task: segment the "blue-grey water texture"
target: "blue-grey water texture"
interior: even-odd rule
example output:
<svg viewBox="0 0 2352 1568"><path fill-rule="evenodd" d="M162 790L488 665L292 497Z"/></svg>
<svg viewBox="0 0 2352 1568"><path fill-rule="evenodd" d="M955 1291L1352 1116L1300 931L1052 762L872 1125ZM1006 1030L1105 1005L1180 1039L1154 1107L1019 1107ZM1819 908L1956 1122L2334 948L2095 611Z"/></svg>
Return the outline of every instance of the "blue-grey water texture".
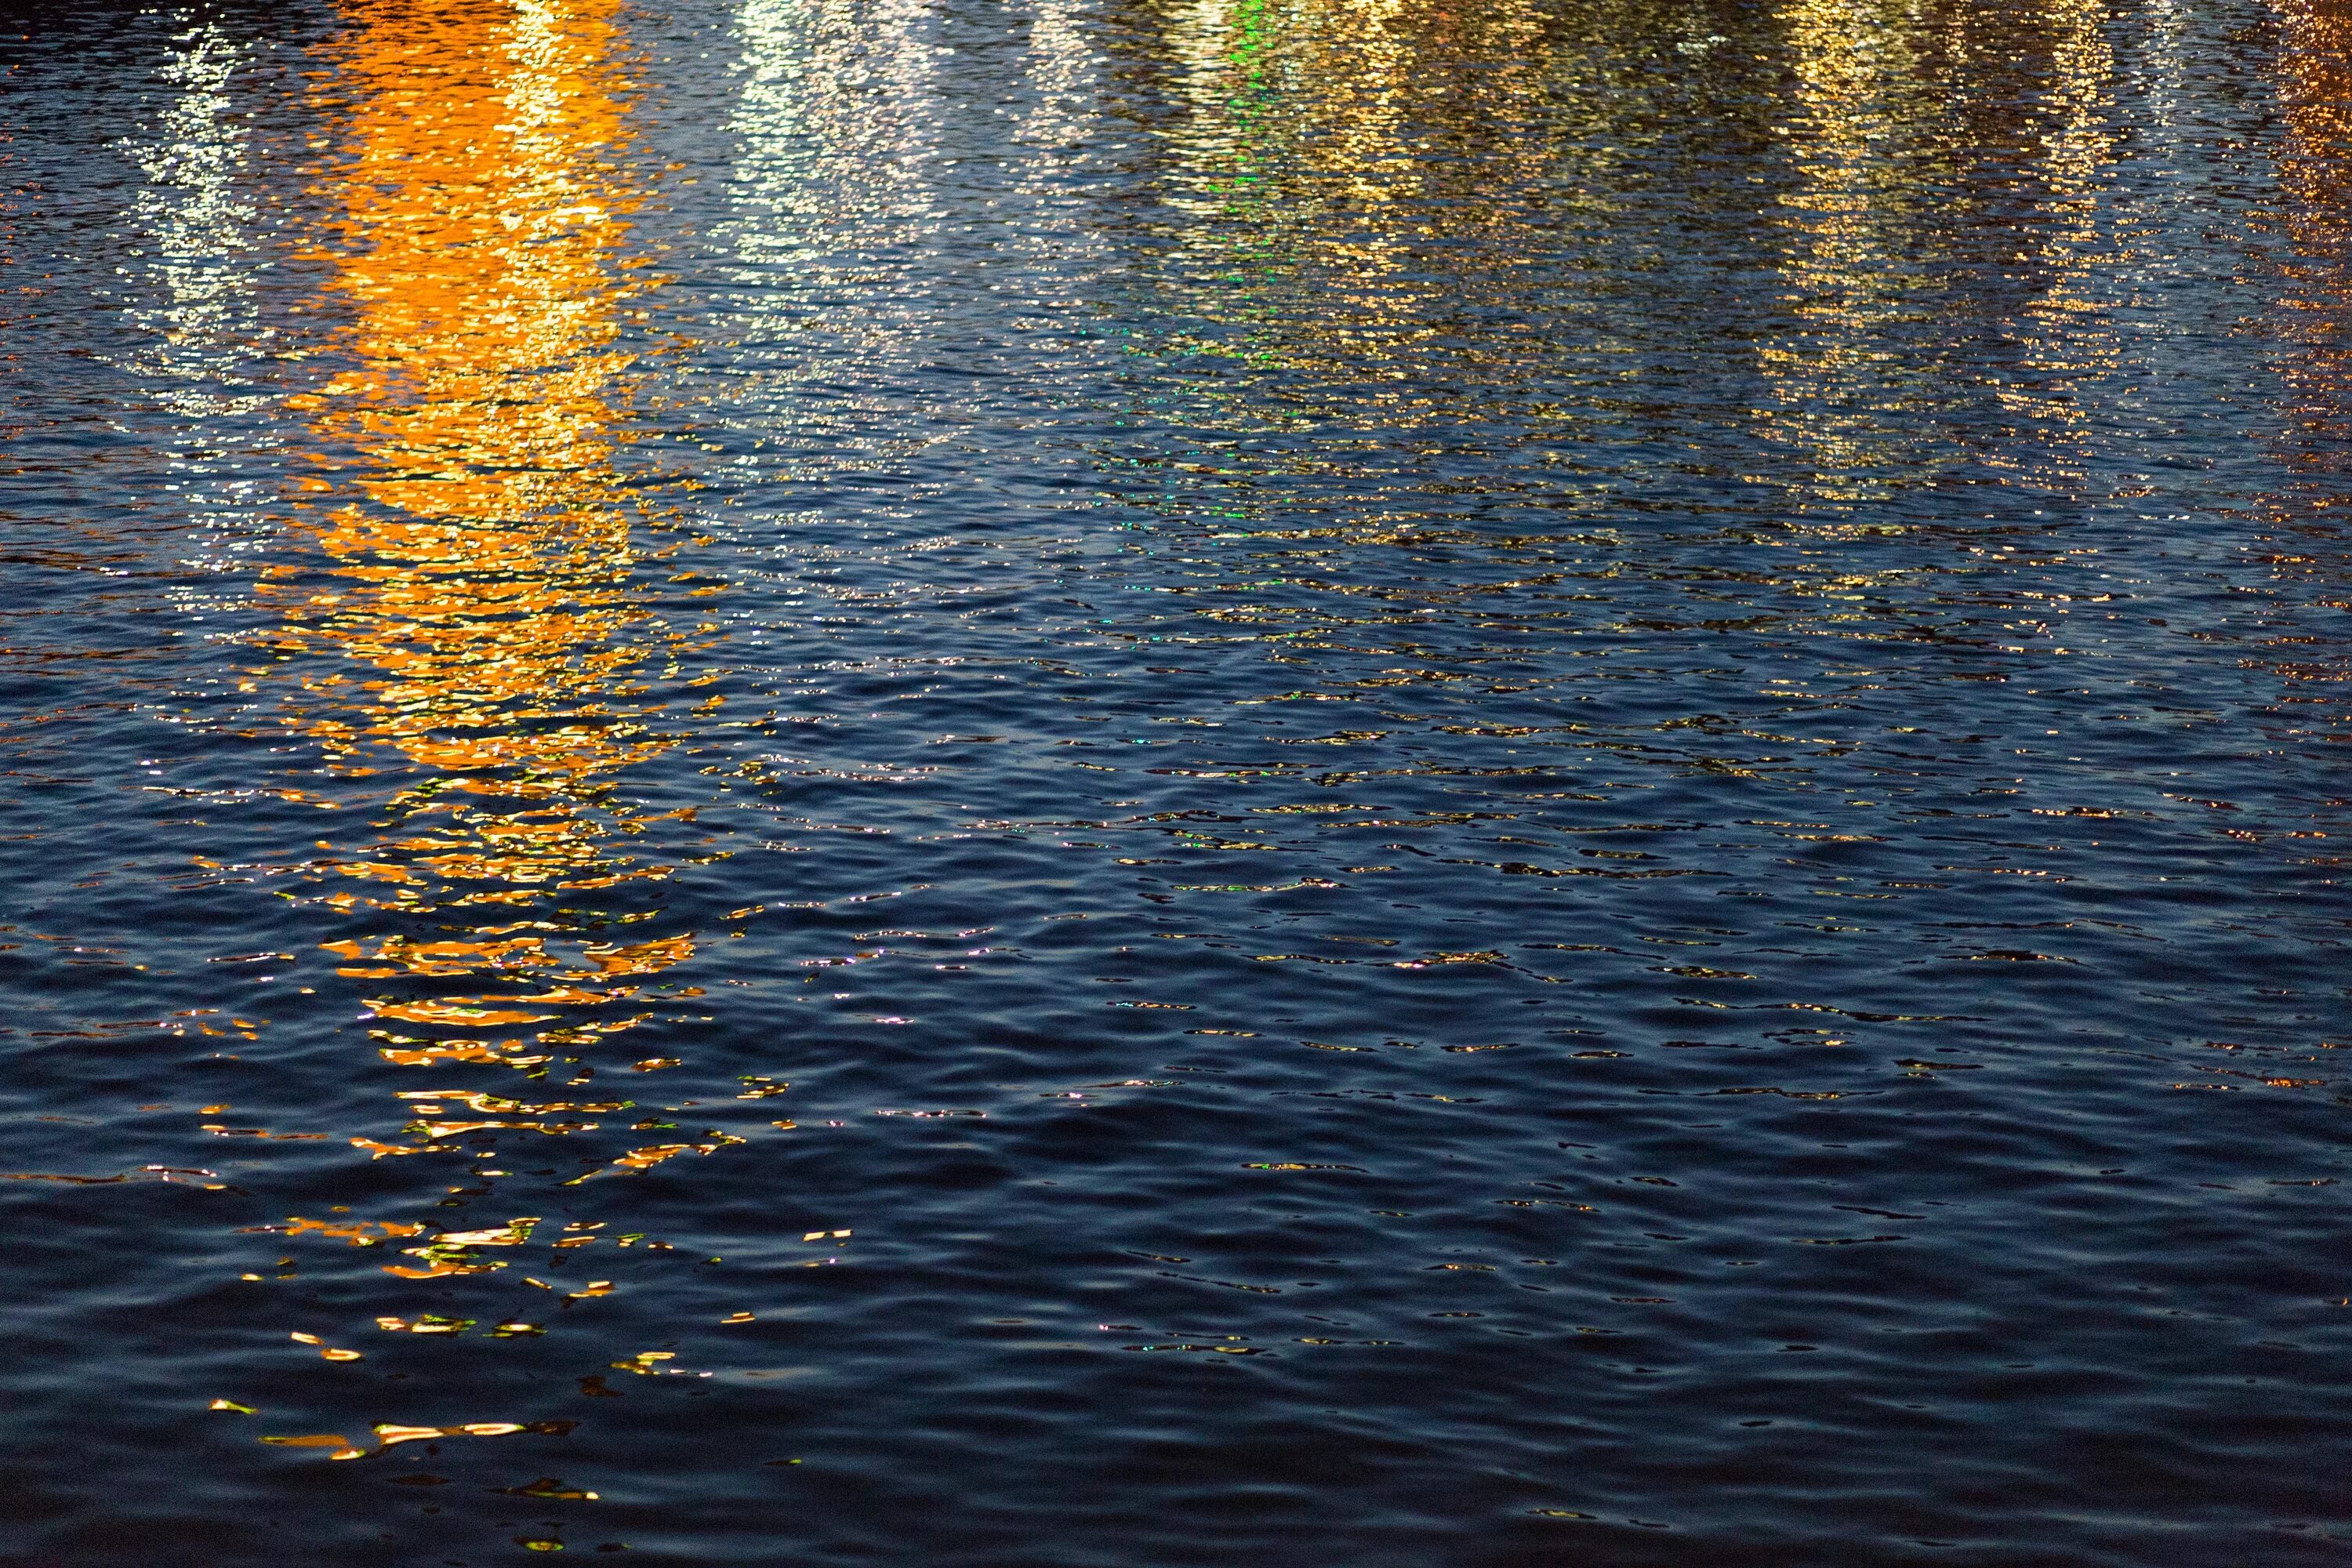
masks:
<svg viewBox="0 0 2352 1568"><path fill-rule="evenodd" d="M0 1561L12 1568L502 1564L560 1550L627 1563L961 1568L2268 1567L2352 1561L2351 1058L2352 5L2344 0L413 0L39 7L0 14Z"/></svg>

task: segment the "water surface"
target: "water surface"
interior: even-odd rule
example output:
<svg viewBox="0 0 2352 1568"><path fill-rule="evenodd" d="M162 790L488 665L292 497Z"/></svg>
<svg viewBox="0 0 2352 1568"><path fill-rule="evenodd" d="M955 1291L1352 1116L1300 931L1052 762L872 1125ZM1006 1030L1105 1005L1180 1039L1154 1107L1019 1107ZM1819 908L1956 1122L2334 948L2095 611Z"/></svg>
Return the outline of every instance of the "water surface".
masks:
<svg viewBox="0 0 2352 1568"><path fill-rule="evenodd" d="M1135 1565L2322 1564L2352 1551L2352 1284L2343 1244L2352 724L2352 6L2342 0L299 0L285 5L11 7L0 19L0 996L7 1564L501 1563L557 1549L680 1564Z"/></svg>

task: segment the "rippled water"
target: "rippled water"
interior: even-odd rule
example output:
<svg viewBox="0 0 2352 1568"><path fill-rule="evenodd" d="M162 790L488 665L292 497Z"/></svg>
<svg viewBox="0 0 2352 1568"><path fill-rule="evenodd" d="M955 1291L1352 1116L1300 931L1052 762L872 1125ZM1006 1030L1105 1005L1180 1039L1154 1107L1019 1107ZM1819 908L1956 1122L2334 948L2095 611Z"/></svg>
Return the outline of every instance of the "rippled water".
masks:
<svg viewBox="0 0 2352 1568"><path fill-rule="evenodd" d="M0 17L0 551L5 1563L493 1564L558 1548L700 1565L2303 1564L2346 1561L2352 1270L2344 1247L2352 457L2352 5L2344 0L305 0L281 6L13 8Z"/></svg>

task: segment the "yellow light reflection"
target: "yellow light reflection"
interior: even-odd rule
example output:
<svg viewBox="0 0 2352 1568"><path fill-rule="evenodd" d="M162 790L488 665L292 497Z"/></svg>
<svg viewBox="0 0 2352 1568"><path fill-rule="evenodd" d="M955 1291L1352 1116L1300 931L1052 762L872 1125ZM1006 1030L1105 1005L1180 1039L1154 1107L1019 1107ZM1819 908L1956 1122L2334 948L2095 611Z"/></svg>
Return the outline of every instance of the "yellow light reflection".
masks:
<svg viewBox="0 0 2352 1568"><path fill-rule="evenodd" d="M2042 138L2040 238L2033 254L2042 287L2012 328L2022 347L2023 383L2005 391L2002 401L2012 413L2039 426L2043 439L2035 448L2042 471L2032 476L2058 489L2075 490L2088 479L2084 465L2098 382L2117 373L2125 351L2112 321L2127 219L2105 208L2120 134L2113 117L2114 47L2107 35L2108 11L2101 0L2045 0L2050 47L2046 104L2052 121Z"/></svg>
<svg viewBox="0 0 2352 1568"><path fill-rule="evenodd" d="M1809 493L1837 504L1884 500L1899 480L1911 483L1937 433L1927 413L1933 371L1905 341L1904 327L1927 320L1916 300L1929 280L1921 258L1942 221L1935 187L1947 112L1932 68L1926 8L1916 0L1795 0L1781 10L1796 81L1788 132L1797 184L1782 200L1780 243L1783 300L1793 319L1792 331L1761 346L1759 363L1774 394L1764 418L1767 434L1794 449L1809 474Z"/></svg>
<svg viewBox="0 0 2352 1568"><path fill-rule="evenodd" d="M2304 464L2342 469L2342 441L2352 433L2352 5L2346 0L2298 0L2286 8L2286 41L2279 52L2286 132L2279 148L2284 225L2293 247L2284 303L2285 335L2294 347L2284 366L2293 399L2291 414L2302 429Z"/></svg>
<svg viewBox="0 0 2352 1568"><path fill-rule="evenodd" d="M617 935L659 914L641 897L673 868L625 846L666 816L629 805L623 777L667 748L651 685L685 635L666 630L640 591L642 514L622 464L630 371L622 336L632 296L626 84L617 0L398 0L354 3L324 93L337 106L341 145L320 193L333 215L317 257L347 323L344 372L307 405L318 471L297 517L312 559L279 569L265 590L282 617L278 647L298 725L324 747L331 771L394 783L378 837L340 847L323 839L306 867L328 890L309 900L375 925L321 943L342 975L362 983L382 1059L419 1073L397 1096L399 1131L351 1142L371 1160L468 1150L488 1193L498 1149L563 1137L582 1147L583 1174L625 1175L743 1140L717 1131L683 1134L611 1092L499 1094L467 1076L490 1065L583 1086L595 1076L589 1047L646 1021L642 988L696 952L692 933ZM346 1240L398 1253L380 1268L398 1289L544 1291L558 1307L614 1291L611 1279L566 1291L530 1272L560 1269L603 1226L576 1220L551 1236L525 1216L446 1231L411 1220L353 1223ZM417 1335L529 1338L545 1326L520 1316L436 1316L406 1300L378 1329ZM437 1427L375 1424L376 1449L337 1439L333 1458L360 1459L410 1439L569 1427L485 1420ZM338 1363L365 1355L337 1345L319 1353ZM643 1071L679 1065L639 1049Z"/></svg>
<svg viewBox="0 0 2352 1568"><path fill-rule="evenodd" d="M1201 0L1167 16L1166 41L1181 64L1184 116L1160 128L1173 165L1170 205L1189 216L1170 286L1178 310L1207 326L1171 346L1305 376L1284 384L1282 403L1237 411L1248 421L1346 416L1392 428L1475 417L1497 388L1517 390L1542 351L1532 334L1493 324L1523 316L1534 288L1517 214L1496 206L1494 189L1526 189L1549 170L1571 210L1607 183L1553 170L1565 149L1534 124L1550 109L1549 46L1538 5L1504 0L1467 14L1423 0ZM1456 380L1465 388L1433 393L1430 382Z"/></svg>
<svg viewBox="0 0 2352 1568"><path fill-rule="evenodd" d="M555 951L568 922L547 919L559 899L670 874L621 847L656 820L616 799L616 777L665 748L641 675L666 640L635 591L639 514L617 463L627 359L618 341L631 293L625 245L635 195L620 175L628 99L614 0L436 5L401 2L355 10L337 63L344 150L325 187L337 216L321 257L350 318L349 368L310 404L321 475L300 515L325 569L288 567L269 587L285 617L280 649L303 674L300 721L344 773L392 772L416 781L394 797L394 833L311 865L344 887L323 900L342 910L436 914L448 939L422 940L399 929L333 945L348 976L403 981L372 1002L387 1058L402 1064L501 1060L543 1071L550 1051L489 1033L539 1026L537 1047L575 1048L641 1020L616 1012L647 975L691 955L690 936ZM503 980L502 990L453 997L432 983L454 975Z"/></svg>
<svg viewBox="0 0 2352 1568"><path fill-rule="evenodd" d="M2294 0L2284 8L2284 36L2278 55L2284 132L2278 146L2279 223L2287 243L2279 302L2286 428L2277 447L2289 470L2264 506L2272 527L2268 563L2292 596L2322 610L2352 608L2352 571L2347 571L2343 539L2352 460L2346 456L2352 433L2352 0ZM2303 622L2280 618L2257 655L2275 672L2284 689L2271 717L2286 736L2339 739L2351 680ZM2332 877L2342 857L2315 842L2305 847L2308 863Z"/></svg>

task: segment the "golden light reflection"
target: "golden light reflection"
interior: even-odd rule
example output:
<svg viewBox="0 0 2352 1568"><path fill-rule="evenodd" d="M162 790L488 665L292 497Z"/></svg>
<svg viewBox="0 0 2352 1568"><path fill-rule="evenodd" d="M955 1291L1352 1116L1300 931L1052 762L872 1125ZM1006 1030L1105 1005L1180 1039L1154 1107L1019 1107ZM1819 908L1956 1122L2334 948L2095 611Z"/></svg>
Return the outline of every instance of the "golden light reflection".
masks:
<svg viewBox="0 0 2352 1568"><path fill-rule="evenodd" d="M628 1175L740 1138L679 1131L626 1097L578 1090L503 1095L465 1076L488 1066L581 1086L594 1079L592 1047L650 1021L643 989L697 952L691 932L632 932L674 864L633 847L657 823L693 815L634 807L625 775L667 749L655 688L688 634L666 628L636 584L652 559L623 455L631 372L623 336L633 300L626 82L616 0L395 0L352 10L322 94L336 107L337 152L320 191L332 216L318 256L346 322L344 371L306 405L316 468L296 515L310 560L276 570L263 592L281 619L275 647L296 726L323 748L328 772L391 784L372 837L341 846L322 838L302 865L320 891L297 897L341 923L319 943L342 978L360 984L379 1058L423 1080L396 1093L397 1131L350 1140L369 1161L467 1152L484 1204L503 1176L496 1151L562 1138L583 1142L579 1175ZM550 1223L501 1211L466 1218L291 1217L268 1231L393 1254L374 1272L400 1298L374 1313L374 1330L415 1347L477 1340L530 1342L551 1331L514 1297L562 1310L615 1292L614 1280L554 1284L604 1222ZM262 1436L341 1460L370 1459L407 1442L569 1431L571 1421L449 1420L430 1413L449 1393L418 1383L430 1425L372 1421L373 1444L337 1432ZM372 1353L299 1330L293 1338L347 1376ZM471 1313L435 1311L462 1289Z"/></svg>
<svg viewBox="0 0 2352 1568"><path fill-rule="evenodd" d="M1996 24L1966 21L1920 0L1789 0L1780 13L1796 79L1785 135L1797 183L1781 199L1780 270L1792 330L1762 346L1759 363L1773 390L1763 428L1800 458L1799 490L1840 509L1887 500L1969 456L1951 413L1988 384L2009 428L1976 444L1974 458L2054 489L2080 487L2098 385L2124 363L2112 312L2134 221L2109 198L2120 135L2114 118L2115 51L2098 0L2045 0L2001 12ZM2022 288L2022 299L1968 299L1952 292L1958 279L1982 279L1989 246ZM1989 324L2014 347L1993 378L1962 368L1984 352L1973 336ZM2007 113L2010 74L2021 72L2034 109L2021 125ZM2012 157L2018 174L2004 185L1987 175ZM2002 212L2011 195L2031 203L2018 216Z"/></svg>
<svg viewBox="0 0 2352 1568"><path fill-rule="evenodd" d="M1535 286L1519 214L1491 200L1492 190L1536 184L1564 149L1534 124L1549 108L1549 54L1540 9L1524 0L1501 0L1468 13L1417 0L1202 0L1168 16L1166 39L1181 63L1184 117L1160 129L1173 167L1170 205L1188 216L1172 287L1181 310L1208 329L1183 335L1172 347L1309 376L1323 387L1285 386L1291 416L1367 417L1391 428L1475 416L1460 392L1433 393L1430 380L1459 378L1480 389L1518 381L1545 349L1537 335L1495 325ZM1573 210L1607 182L1569 175L1560 202ZM1253 418L1281 417L1280 410L1256 407Z"/></svg>
<svg viewBox="0 0 2352 1568"><path fill-rule="evenodd" d="M2002 402L2012 414L2037 426L2043 438L2034 447L2042 471L2034 477L2058 489L2082 486L2096 384L2122 365L2125 349L2113 325L2120 233L2129 219L2109 211L2105 197L2118 155L2119 132L2112 118L2116 52L2107 34L2108 11L2101 0L2047 0L2043 9L2049 39L2044 101L2050 122L2042 138L2039 238L2032 252L2040 289L2011 328L2023 348L2021 383L2004 391Z"/></svg>
<svg viewBox="0 0 2352 1568"><path fill-rule="evenodd" d="M2284 334L2294 349L2283 364L2292 398L2291 413L2304 437L2299 452L2304 466L2341 468L2342 442L2352 430L2352 4L2345 0L2299 0L2286 7L2286 45L2279 51L2285 126L2279 156L2283 226L2291 245L2284 297Z"/></svg>
<svg viewBox="0 0 2352 1568"><path fill-rule="evenodd" d="M691 932L631 934L675 863L635 847L656 824L693 816L631 805L625 775L667 748L655 688L692 634L666 627L636 583L658 553L641 542L647 519L623 466L631 369L623 336L635 295L625 47L615 0L496 0L446 6L397 0L352 11L325 94L337 108L338 149L320 191L332 215L318 255L346 321L346 369L306 405L316 468L296 513L311 560L275 570L264 593L281 618L275 648L297 726L324 749L328 772L392 783L374 836L342 847L322 838L302 867L325 891L297 897L346 922L320 944L342 977L361 984L379 1058L435 1076L397 1094L399 1130L351 1142L371 1160L465 1152L486 1156L474 1175L499 1178L495 1150L554 1138L587 1140L577 1177L626 1174L742 1140L713 1130L633 1148L662 1121L620 1095L497 1093L461 1076L487 1065L587 1084L593 1046L650 1021L644 988L697 952ZM380 1270L397 1281L553 1290L559 1306L613 1292L610 1280L565 1292L528 1272L560 1268L586 1236L536 1238L530 1215L445 1230L408 1221L289 1222L289 1228L403 1253ZM516 1316L443 1316L405 1304L376 1320L384 1331L523 1338L545 1330ZM379 1451L414 1436L541 1429L496 1422L439 1427L376 1426Z"/></svg>
<svg viewBox="0 0 2352 1568"><path fill-rule="evenodd" d="M346 693L341 671L317 681L312 731L343 759L388 743L457 801L423 814L446 817L440 838L395 844L383 863L350 873L395 884L473 881L509 884L459 896L512 902L605 864L585 803L602 779L657 748L619 686L647 650L632 641L626 577L637 559L614 462L610 389L624 363L613 347L624 290L612 277L628 202L595 155L622 138L619 85L604 63L611 25L593 0L560 15L550 7L373 11L354 35L349 62L352 153L333 184L343 210L333 284L352 307L354 365L317 398L322 450L351 453L358 499L311 517L317 541L334 567L325 588L287 595L289 644L338 650L373 668Z"/></svg>
<svg viewBox="0 0 2352 1568"><path fill-rule="evenodd" d="M2289 471L2266 503L2272 572L2295 597L2337 612L2352 607L2352 575L2344 558L2343 526L2352 463L2345 457L2352 432L2352 0L2294 0L2284 8L2280 85L2284 132L2278 144L2279 225L2285 239L2277 329L2284 341L2277 363L2284 394L2285 432L2277 446ZM2273 622L2259 656L2276 672L2283 692L2269 715L2284 736L2339 738L2348 679L2342 663L2316 647L2308 624L2284 618ZM2341 858L2312 831L2298 858L2329 876Z"/></svg>
<svg viewBox="0 0 2352 1568"><path fill-rule="evenodd" d="M1781 201L1779 268L1791 330L1760 346L1759 364L1772 390L1765 432L1798 453L1811 494L1838 504L1885 499L1898 479L1909 483L1937 437L1934 421L1921 417L1934 377L1904 331L1927 319L1917 299L1929 280L1922 258L1930 237L1946 221L1937 192L1947 110L1929 62L1928 17L1919 0L1794 0L1780 11L1796 81L1786 135L1797 181Z"/></svg>
<svg viewBox="0 0 2352 1568"><path fill-rule="evenodd" d="M633 292L625 240L635 195L619 174L628 101L613 0L560 0L560 4L383 5L355 13L337 64L345 150L326 184L337 216L323 258L350 319L350 367L310 403L320 472L299 514L326 569L283 567L268 588L285 618L278 649L302 675L301 723L347 774L394 768L415 781L394 798L394 834L311 866L350 885L323 900L344 910L457 917L438 941L397 929L331 944L347 977L408 982L372 1002L387 1058L402 1065L499 1060L542 1071L553 1047L576 1047L639 1021L611 1015L649 976L690 956L692 937L588 943L578 959L552 948L564 926L531 918L552 898L665 878L671 868L628 854L622 845L657 819L614 799L615 776L665 749L641 676L663 641L631 585L643 560L615 427L629 364L618 339ZM506 991L454 996L429 983L454 976L505 979ZM530 1044L486 1033L550 1025Z"/></svg>

